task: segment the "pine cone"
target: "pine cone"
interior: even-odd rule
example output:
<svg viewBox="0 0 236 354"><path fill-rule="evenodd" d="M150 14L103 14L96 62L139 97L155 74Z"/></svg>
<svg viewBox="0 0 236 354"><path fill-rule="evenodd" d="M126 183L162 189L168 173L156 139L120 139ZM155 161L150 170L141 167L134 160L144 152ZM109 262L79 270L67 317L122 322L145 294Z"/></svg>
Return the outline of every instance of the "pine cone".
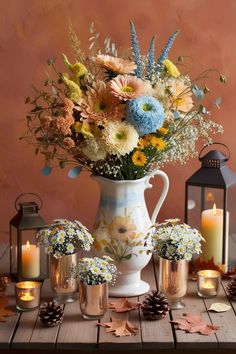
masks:
<svg viewBox="0 0 236 354"><path fill-rule="evenodd" d="M40 308L39 313L39 317L44 326L49 327L57 326L58 325L62 322L64 313L63 306L54 301L49 301L51 302L46 302L41 305Z"/></svg>
<svg viewBox="0 0 236 354"><path fill-rule="evenodd" d="M229 296L233 299L236 299L236 276L234 276L231 281L227 284L227 292Z"/></svg>
<svg viewBox="0 0 236 354"><path fill-rule="evenodd" d="M166 317L169 310L168 302L164 294L160 292L156 291L153 290L151 294L148 294L144 300L142 305L141 307L144 317L149 320L158 320L163 318Z"/></svg>

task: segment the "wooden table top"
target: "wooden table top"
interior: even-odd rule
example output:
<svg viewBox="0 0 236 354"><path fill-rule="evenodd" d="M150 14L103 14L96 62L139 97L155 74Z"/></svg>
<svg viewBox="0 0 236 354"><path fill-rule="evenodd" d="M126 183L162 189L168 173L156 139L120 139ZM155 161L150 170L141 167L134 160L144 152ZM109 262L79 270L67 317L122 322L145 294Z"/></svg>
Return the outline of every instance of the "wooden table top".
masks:
<svg viewBox="0 0 236 354"><path fill-rule="evenodd" d="M225 282L222 283L219 295L212 299L201 299L196 292L196 282L190 281L187 296L183 299L186 306L184 310L172 310L166 318L158 321L145 321L140 310L130 311L129 320L139 328L137 335L126 337L116 337L112 334L106 334L104 328L97 326L97 321L90 321L82 319L78 301L71 304L66 304L64 310L64 320L60 326L51 328L44 328L38 318L38 310L23 312L18 311L16 316L6 318L6 322L0 322L0 352L25 352L25 349L47 351L62 351L77 350L95 352L109 352L115 350L127 353L137 350L143 353L148 353L161 351L178 353L185 349L193 354L204 348L210 353L218 353L227 348L227 353L235 353L236 347L236 302L230 302L225 293ZM197 334L188 334L175 328L169 321L180 317L184 313L201 314L208 322L221 326L217 332L208 336ZM156 283L155 270L157 266L155 259L143 270L142 278L150 283L151 289L156 289ZM0 245L0 274L6 274L9 270L9 250L7 246ZM220 313L208 312L207 310L213 302L224 302L232 307L228 312ZM42 285L41 302L51 299L53 295L48 279ZM8 290L9 306L15 307L14 283L11 283ZM111 316L126 318L126 314L118 314L109 310L100 322L108 322ZM142 301L145 296L141 296L135 300Z"/></svg>

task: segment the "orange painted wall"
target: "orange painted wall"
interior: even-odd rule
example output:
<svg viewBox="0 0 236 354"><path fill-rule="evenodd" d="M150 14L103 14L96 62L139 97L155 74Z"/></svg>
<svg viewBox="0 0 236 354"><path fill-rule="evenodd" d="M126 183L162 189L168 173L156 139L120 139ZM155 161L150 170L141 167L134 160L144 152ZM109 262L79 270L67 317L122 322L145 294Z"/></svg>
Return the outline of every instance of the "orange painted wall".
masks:
<svg viewBox="0 0 236 354"><path fill-rule="evenodd" d="M228 78L228 85L222 85L217 82L216 76L212 75L208 84L216 96L221 96L223 101L222 108L213 112L212 119L224 125L225 133L216 139L229 145L232 153L231 166L236 171L236 145L235 140L236 120L235 116L236 62L236 0L77 0L9 0L1 2L0 27L0 70L1 102L0 121L0 234L3 239L8 228L8 220L15 214L14 205L15 198L21 193L29 191L38 193L44 201L42 213L48 221L56 217L77 218L90 227L94 219L99 195L98 187L88 177L88 173L82 173L76 181L68 179L64 170L54 170L51 176L45 178L39 173L43 164L42 159L34 157L32 148L20 142L18 138L25 130L26 107L23 98L32 92L31 88L32 82L39 86L44 78L47 69L46 60L50 57L59 57L62 51L71 54L68 36L68 19L70 18L78 32L83 48L87 46L89 24L94 21L99 32L104 36L109 35L122 46L129 46L129 20L132 19L136 25L142 49L146 51L152 34L157 35L157 50L161 50L168 37L178 27L181 31L169 58L174 60L179 55L187 55L194 59L189 61L194 75L209 67L216 68L225 73ZM178 216L183 217L184 181L199 165L197 160L192 160L185 166L170 166L165 169L170 178L170 192L160 215L160 219ZM153 188L147 195L149 210L153 209L162 182L156 179Z"/></svg>

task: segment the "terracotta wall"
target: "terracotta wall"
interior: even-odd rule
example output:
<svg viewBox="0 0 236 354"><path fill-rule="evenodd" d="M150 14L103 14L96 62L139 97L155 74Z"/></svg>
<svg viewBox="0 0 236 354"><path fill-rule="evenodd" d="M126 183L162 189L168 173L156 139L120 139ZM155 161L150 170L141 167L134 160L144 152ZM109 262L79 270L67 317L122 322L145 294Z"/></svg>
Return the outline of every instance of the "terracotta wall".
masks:
<svg viewBox="0 0 236 354"><path fill-rule="evenodd" d="M147 50L148 44L153 33L157 36L157 50L161 50L168 37L178 27L181 32L171 53L171 58L176 59L178 55L187 55L191 57L189 61L193 75L209 67L216 68L225 73L229 79L227 85L218 84L216 76L212 74L208 84L216 96L221 96L223 101L222 108L212 113L212 118L224 125L225 133L216 140L227 143L232 152L231 165L236 171L235 126L235 101L236 23L235 19L236 7L236 0L89 0L10 0L1 2L0 27L0 57L1 85L0 154L0 225L1 238L6 237L5 233L8 229L8 220L15 214L14 205L15 198L21 193L29 191L38 193L44 201L42 213L48 221L55 217L78 218L90 227L94 218L99 194L98 188L85 172L76 180L67 179L66 171L54 170L51 176L45 178L39 173L43 164L41 159L34 156L32 148L20 142L19 138L25 130L26 107L24 103L24 97L32 92L31 84L40 85L45 75L47 57L58 57L62 51L71 54L68 38L68 18L72 21L81 39L82 46L87 48L88 26L93 20L102 36L110 35L120 45L129 46L129 20L132 19L136 25L143 50ZM184 181L198 166L198 161L194 160L183 166L175 165L165 169L170 178L170 192L160 214L160 220L166 217L183 216ZM148 207L152 211L162 182L156 179L153 184L153 190L147 193Z"/></svg>

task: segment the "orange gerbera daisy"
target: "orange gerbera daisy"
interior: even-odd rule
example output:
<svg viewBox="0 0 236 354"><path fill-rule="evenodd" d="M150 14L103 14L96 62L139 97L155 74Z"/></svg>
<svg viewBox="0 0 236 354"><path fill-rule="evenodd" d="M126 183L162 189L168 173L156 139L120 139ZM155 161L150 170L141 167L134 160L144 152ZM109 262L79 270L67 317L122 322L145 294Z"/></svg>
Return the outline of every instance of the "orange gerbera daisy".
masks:
<svg viewBox="0 0 236 354"><path fill-rule="evenodd" d="M118 75L117 77L113 79L110 83L110 85L113 95L118 97L121 100L125 100L123 101L129 100L142 95L144 91L144 82L140 79L134 76L128 75Z"/></svg>
<svg viewBox="0 0 236 354"><path fill-rule="evenodd" d="M175 109L179 111L185 112L189 112L193 106L192 93L189 89L182 81L176 81L178 80L174 81L171 87L172 93L173 91L172 97L173 101L172 106Z"/></svg>
<svg viewBox="0 0 236 354"><path fill-rule="evenodd" d="M77 109L81 112L81 116L90 122L100 123L109 120L119 120L123 117L124 109L124 105L120 103L120 101L113 95L111 93L105 82L101 81L96 81L91 88L87 91L86 96L79 101Z"/></svg>
<svg viewBox="0 0 236 354"><path fill-rule="evenodd" d="M133 73L136 68L136 66L134 62L130 60L126 60L122 58L113 57L109 55L104 55L100 54L95 58L95 62L99 65L105 69L113 72L117 74L126 74Z"/></svg>

